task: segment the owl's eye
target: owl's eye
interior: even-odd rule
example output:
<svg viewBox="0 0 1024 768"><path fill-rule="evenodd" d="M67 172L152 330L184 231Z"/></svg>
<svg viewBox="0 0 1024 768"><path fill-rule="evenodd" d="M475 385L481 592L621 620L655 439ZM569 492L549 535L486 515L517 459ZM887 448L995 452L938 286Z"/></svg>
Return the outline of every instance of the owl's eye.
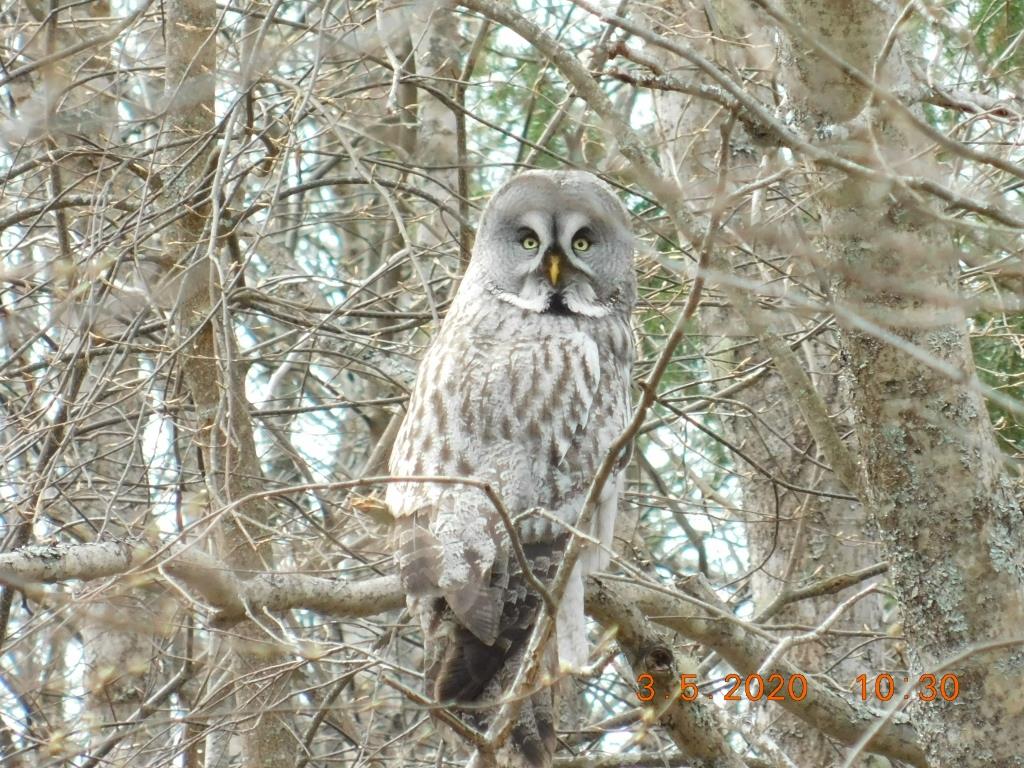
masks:
<svg viewBox="0 0 1024 768"><path fill-rule="evenodd" d="M529 251L535 251L539 246L539 241L534 235L526 235L521 239L520 243L523 248Z"/></svg>
<svg viewBox="0 0 1024 768"><path fill-rule="evenodd" d="M572 243L573 250L577 252L585 252L591 247L591 243L589 239L581 236L577 236Z"/></svg>

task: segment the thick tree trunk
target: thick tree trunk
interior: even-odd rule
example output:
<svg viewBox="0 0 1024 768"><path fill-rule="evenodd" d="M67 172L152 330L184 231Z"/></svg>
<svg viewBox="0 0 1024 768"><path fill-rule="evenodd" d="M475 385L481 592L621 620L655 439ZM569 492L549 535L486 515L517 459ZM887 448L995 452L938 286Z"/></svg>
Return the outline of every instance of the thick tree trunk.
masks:
<svg viewBox="0 0 1024 768"><path fill-rule="evenodd" d="M778 373L770 373L734 395L718 412L727 439L740 451L732 456L743 494L740 514L746 522L755 614L772 624L818 625L835 607L836 594L802 600L765 614L773 602L817 579L858 571L877 562L881 554L871 543L864 508L856 502L816 495L814 491L849 492L822 464L822 456L793 393ZM741 121L734 124L725 144L717 129L729 116L713 103L674 93L662 93L656 103L662 134L667 137L663 160L685 184L696 207L713 208L721 165L727 166L726 188L717 192L721 197L783 166L775 152L753 143ZM727 283L735 278L787 291L779 276L788 273L796 290L816 279L783 244L799 241L772 203L760 198L730 214L730 233L721 232L711 266ZM771 71L773 43L742 3L693 4L677 29L680 38L726 69ZM750 344L757 344L756 334L736 307L711 302L699 312L702 333L710 342L704 353L714 378L731 376L754 360ZM809 674L828 670L833 679L848 684L859 674L881 667L886 647L877 643L864 646L857 638L825 633L819 642L794 647L789 658ZM828 413L837 415L833 429L846 432L849 409L839 382L834 333L827 331L805 339L796 351ZM769 735L798 766L830 766L835 753L834 741L792 715L761 707L757 713ZM835 628L852 630L881 624L881 598L855 602ZM786 339L805 334L814 321L804 325L785 312L766 313L770 332ZM665 53L661 63L669 73L686 65ZM730 296L751 305L759 297L735 290ZM778 481L812 491L801 493L782 486ZM770 352L761 345L753 347L763 359ZM735 250L735 233L743 240L744 250ZM675 4L667 4L666 16L679 13ZM857 584L838 596L847 597L859 588ZM771 85L760 84L767 94Z"/></svg>
<svg viewBox="0 0 1024 768"><path fill-rule="evenodd" d="M934 766L1023 766L1020 736L1024 731L1024 669L1019 644L1024 620L1024 521L979 389L958 282L957 252L938 209L898 187L859 178L835 178L834 193L821 198L823 217L822 241L830 259L847 369L852 378L856 433L866 478L867 499L881 532L913 660L910 675L954 673L960 681L955 703L937 699L914 705L915 720ZM805 30L863 73L873 72L895 15L867 1L837 4L793 1L789 5L797 24L787 31L791 39L793 92L814 128L858 120L845 149L858 162L907 175L927 176L933 155L923 135L892 109L868 105L869 91L831 63L795 31ZM882 82L897 92L911 84L897 47L887 58ZM984 646L1004 641L1011 645L988 649Z"/></svg>

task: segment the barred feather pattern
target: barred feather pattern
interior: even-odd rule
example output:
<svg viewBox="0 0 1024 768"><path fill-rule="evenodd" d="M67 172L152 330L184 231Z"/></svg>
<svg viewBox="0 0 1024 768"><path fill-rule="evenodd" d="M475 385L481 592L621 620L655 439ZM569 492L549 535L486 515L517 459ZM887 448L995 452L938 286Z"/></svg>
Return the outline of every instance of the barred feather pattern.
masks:
<svg viewBox="0 0 1024 768"><path fill-rule="evenodd" d="M599 318L532 312L494 299L484 287L464 283L440 332L424 357L392 455L390 471L395 476L444 476L489 482L517 523L517 531L533 573L545 582L554 575L568 539L563 523L575 524L589 486L610 445L626 426L629 413L629 381L634 352L628 309ZM480 703L497 702L514 677L540 606L540 597L530 589L509 546L509 538L491 501L479 488L453 483L409 482L390 484L386 500L397 521L398 561L412 611L423 626L427 691L440 701L475 706L461 710L468 721L484 728L488 708ZM555 746L556 706L549 688L524 705L511 737L521 765L548 766ZM580 560L557 619L558 655L567 662L582 663L587 653L581 584L586 572L606 563L602 553L593 550ZM610 545L621 478L608 481L593 533L606 547ZM553 673L557 658L547 659Z"/></svg>

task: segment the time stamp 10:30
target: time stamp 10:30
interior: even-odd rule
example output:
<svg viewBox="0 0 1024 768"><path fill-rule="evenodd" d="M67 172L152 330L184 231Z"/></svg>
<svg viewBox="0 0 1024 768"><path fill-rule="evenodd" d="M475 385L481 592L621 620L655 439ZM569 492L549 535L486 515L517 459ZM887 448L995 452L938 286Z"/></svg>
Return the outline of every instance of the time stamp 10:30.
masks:
<svg viewBox="0 0 1024 768"><path fill-rule="evenodd" d="M786 676L774 672L765 678L758 674L748 675L744 678L737 674L727 674L724 678L725 685L717 690L724 691L724 701L786 701L803 701L809 692L807 678L799 673ZM939 699L952 703L958 696L960 688L958 676L949 672L939 677L929 672L918 676L915 687L902 694L904 700L916 699L927 702ZM871 678L863 674L856 677L854 682L862 701L874 700L887 702L900 693L897 687L897 678L888 673L881 673ZM636 694L639 701L646 703L657 699L668 700L673 693L657 691L654 676L645 673L638 676ZM678 700L693 702L702 696L710 699L714 694L710 691L700 692L695 673L680 674ZM904 675L901 679L905 686L910 684L910 677Z"/></svg>

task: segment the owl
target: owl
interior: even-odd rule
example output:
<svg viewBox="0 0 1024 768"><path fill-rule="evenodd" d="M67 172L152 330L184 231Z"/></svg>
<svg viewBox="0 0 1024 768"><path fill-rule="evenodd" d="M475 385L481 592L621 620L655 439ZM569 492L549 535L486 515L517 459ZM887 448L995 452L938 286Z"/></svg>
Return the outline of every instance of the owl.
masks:
<svg viewBox="0 0 1024 768"><path fill-rule="evenodd" d="M636 299L633 238L627 211L610 189L590 173L574 171L529 171L516 176L493 195L481 217L471 261L443 324L425 355L389 463L395 477L444 477L446 482L412 480L390 483L385 499L396 521L396 557L410 608L423 627L427 693L480 729L515 677L542 601L524 578L506 526L484 491L459 479L486 482L503 501L534 576L547 583L558 568L596 470L630 418L629 389L634 352L630 318ZM546 662L552 672L559 661L579 666L588 655L582 584L587 573L606 567L626 457L621 457L605 486L589 533L601 546L590 544L576 565L556 616L557 660L552 649ZM536 767L551 765L557 718L551 687L523 703L504 758L506 765Z"/></svg>

